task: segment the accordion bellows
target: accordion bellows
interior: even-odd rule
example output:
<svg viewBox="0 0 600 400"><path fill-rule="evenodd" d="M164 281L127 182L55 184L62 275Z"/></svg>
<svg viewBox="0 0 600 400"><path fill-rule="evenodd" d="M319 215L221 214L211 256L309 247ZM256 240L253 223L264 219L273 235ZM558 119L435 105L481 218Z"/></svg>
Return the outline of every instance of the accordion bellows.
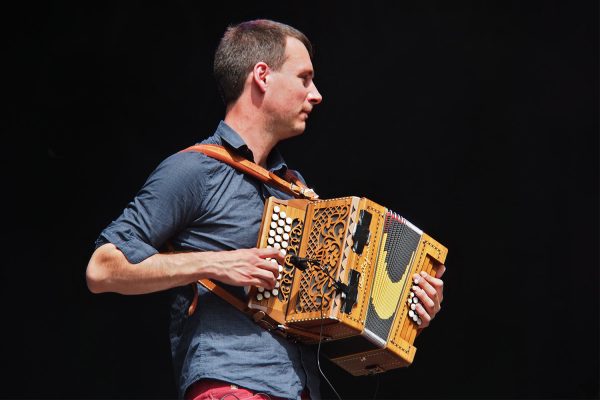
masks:
<svg viewBox="0 0 600 400"><path fill-rule="evenodd" d="M266 201L257 247L277 247L285 254L286 264L279 266L280 272L275 289L271 290L255 287L250 287L248 308L258 311L268 325L290 330L301 342L312 343L322 341L322 352L333 362L353 375L368 375L410 365L413 361L416 350L413 344L421 322L414 311L414 302L419 301L412 295L413 275L422 271L435 275L436 269L446 261L447 249L408 221L392 211L368 199L351 196L334 199L313 201L300 199L282 200L272 197ZM298 260L304 263L301 269Z"/></svg>

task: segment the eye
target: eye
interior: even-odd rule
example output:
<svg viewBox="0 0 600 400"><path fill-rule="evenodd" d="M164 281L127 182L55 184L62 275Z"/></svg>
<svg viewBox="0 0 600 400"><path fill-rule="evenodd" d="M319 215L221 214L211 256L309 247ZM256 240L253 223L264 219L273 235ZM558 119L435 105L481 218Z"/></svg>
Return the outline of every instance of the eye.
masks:
<svg viewBox="0 0 600 400"><path fill-rule="evenodd" d="M303 83L304 86L307 87L310 85L312 78L310 75L303 75L299 77L302 79Z"/></svg>

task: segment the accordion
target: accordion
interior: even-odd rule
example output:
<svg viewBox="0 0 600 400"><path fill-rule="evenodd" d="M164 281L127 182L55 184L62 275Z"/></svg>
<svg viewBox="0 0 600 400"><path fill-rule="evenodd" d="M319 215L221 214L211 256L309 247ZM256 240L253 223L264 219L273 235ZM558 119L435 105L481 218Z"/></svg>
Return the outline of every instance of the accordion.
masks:
<svg viewBox="0 0 600 400"><path fill-rule="evenodd" d="M435 276L436 269L446 261L447 249L401 216L369 199L352 196L326 200L282 199L270 197L265 204L257 247L277 247L285 257L285 264L280 266L275 289L270 290L258 287L250 287L247 307L254 312L255 320L269 327L286 331L302 343L321 343L321 350L328 359L355 376L375 374L410 365L413 361L416 350L413 344L421 321L414 310L417 299L412 292L413 274L423 271Z"/></svg>

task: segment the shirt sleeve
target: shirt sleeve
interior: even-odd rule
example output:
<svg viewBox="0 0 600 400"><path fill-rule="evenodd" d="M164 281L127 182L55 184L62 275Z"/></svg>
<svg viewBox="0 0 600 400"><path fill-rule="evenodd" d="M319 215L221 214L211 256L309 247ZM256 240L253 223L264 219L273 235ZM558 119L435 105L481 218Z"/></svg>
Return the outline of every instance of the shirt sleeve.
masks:
<svg viewBox="0 0 600 400"><path fill-rule="evenodd" d="M187 152L174 154L162 162L152 173L141 189L119 217L105 228L96 241L96 248L103 244L110 242L121 250L130 263L136 264L157 253L171 237L175 235L201 213L203 188L207 172L205 160L205 156L194 152Z"/></svg>

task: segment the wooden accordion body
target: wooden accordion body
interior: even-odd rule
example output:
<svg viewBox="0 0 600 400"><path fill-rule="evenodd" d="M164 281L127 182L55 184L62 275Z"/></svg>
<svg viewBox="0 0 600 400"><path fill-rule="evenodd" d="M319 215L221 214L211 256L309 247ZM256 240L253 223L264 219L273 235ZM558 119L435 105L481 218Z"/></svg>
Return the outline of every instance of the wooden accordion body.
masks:
<svg viewBox="0 0 600 400"><path fill-rule="evenodd" d="M416 350L414 343L420 321L413 320L411 306L413 274L424 271L435 276L436 269L445 261L447 249L402 217L369 199L352 196L326 200L282 200L271 197L266 201L257 247L279 247L285 254L286 264L281 266L276 288L271 291L255 287L250 288L248 306L269 326L290 331L300 342L315 343L322 339L321 349L325 356L345 370L356 376L380 373L391 369L408 366L413 362ZM303 271L293 265L293 256L316 261L318 266L313 264ZM334 282L340 282L344 290Z"/></svg>

